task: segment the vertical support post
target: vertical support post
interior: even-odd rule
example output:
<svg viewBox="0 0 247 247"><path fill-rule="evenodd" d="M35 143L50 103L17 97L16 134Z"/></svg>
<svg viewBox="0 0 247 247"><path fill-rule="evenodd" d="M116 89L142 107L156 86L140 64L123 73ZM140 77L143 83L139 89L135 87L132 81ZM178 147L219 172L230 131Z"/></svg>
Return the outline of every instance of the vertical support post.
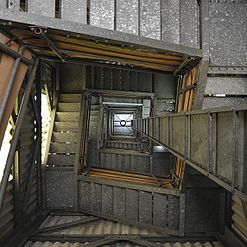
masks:
<svg viewBox="0 0 247 247"><path fill-rule="evenodd" d="M184 149L185 147L184 152L185 152L184 155L185 158L188 158L188 154L189 138L189 126L188 119L189 117L186 113L185 118L185 144Z"/></svg>
<svg viewBox="0 0 247 247"><path fill-rule="evenodd" d="M37 113L39 114L39 118L37 120L36 119L38 128L37 129L37 136L41 137L40 138L40 143L38 152L36 160L37 160L37 183L38 201L38 206L41 207L42 207L42 177L41 172L42 174L41 167L42 166L41 155L42 155L41 150L42 144L41 146L42 140L42 127L41 108L41 68L40 64L38 67L38 71L36 81L36 93L37 101L36 99Z"/></svg>
<svg viewBox="0 0 247 247"><path fill-rule="evenodd" d="M237 142L238 144L237 131L237 127L238 117L237 113L234 108L232 114L233 126L233 134L232 139L233 143L232 166L232 186L234 189L237 184L238 165L238 149Z"/></svg>
<svg viewBox="0 0 247 247"><path fill-rule="evenodd" d="M20 186L20 166L19 157L19 153L20 152L16 151L15 156L13 168L14 186L14 206L15 224L18 225L19 225L21 221L20 213L21 207L20 208L21 203L21 199L20 197L21 193ZM18 147L17 148L18 150Z"/></svg>
<svg viewBox="0 0 247 247"><path fill-rule="evenodd" d="M220 206L219 223L219 232L220 234L224 234L225 224L226 207L226 194L225 190L222 189L220 193Z"/></svg>
<svg viewBox="0 0 247 247"><path fill-rule="evenodd" d="M207 77L209 65L209 61L203 60L200 67L199 71L199 75L196 88L195 94L195 98L193 102L193 105L192 110L201 109L202 109L203 105L204 97L207 81Z"/></svg>
<svg viewBox="0 0 247 247"><path fill-rule="evenodd" d="M208 152L209 150L208 156L209 154L208 165L208 174L212 172L213 168L212 169L213 155L212 157L213 153L213 148L212 144L213 140L212 121L212 113L209 113L208 116L208 142L209 148Z"/></svg>
<svg viewBox="0 0 247 247"><path fill-rule="evenodd" d="M201 33L201 38L200 43L201 48L203 51L203 59L209 61L209 45L210 41L209 32L209 0L203 0L201 1L200 2L200 23L201 29L200 27Z"/></svg>
<svg viewBox="0 0 247 247"><path fill-rule="evenodd" d="M181 194L180 197L179 204L180 202L179 209L180 207L179 218L179 236L182 237L184 236L185 220L185 194Z"/></svg>
<svg viewBox="0 0 247 247"><path fill-rule="evenodd" d="M247 114L245 111L243 114L243 134L243 150L240 150L244 153L242 154L243 158L242 163L243 164L242 177L241 189L243 193L247 193L247 147L246 149L247 145Z"/></svg>

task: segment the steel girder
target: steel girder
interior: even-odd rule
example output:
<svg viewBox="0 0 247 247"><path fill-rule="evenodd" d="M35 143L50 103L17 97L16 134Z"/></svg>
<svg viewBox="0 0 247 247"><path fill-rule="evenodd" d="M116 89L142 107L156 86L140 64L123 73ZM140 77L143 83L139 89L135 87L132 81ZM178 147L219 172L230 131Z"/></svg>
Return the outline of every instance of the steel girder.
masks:
<svg viewBox="0 0 247 247"><path fill-rule="evenodd" d="M194 111L189 113L178 113L167 115L168 116L133 120L133 127L138 131L147 136L154 141L165 147L176 156L184 160L189 165L204 174L229 191L237 194L247 201L247 175L246 156L247 112L247 105L242 106L231 108L217 108L209 110Z"/></svg>

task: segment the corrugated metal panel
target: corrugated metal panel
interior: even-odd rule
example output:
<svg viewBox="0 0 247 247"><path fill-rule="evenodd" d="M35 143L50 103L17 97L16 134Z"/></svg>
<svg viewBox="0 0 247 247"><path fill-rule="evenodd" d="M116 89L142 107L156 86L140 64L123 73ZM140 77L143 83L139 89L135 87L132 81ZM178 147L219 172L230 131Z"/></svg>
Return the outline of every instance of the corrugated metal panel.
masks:
<svg viewBox="0 0 247 247"><path fill-rule="evenodd" d="M35 119L34 117L33 110L29 104L28 107L26 111L23 123L23 127L20 132L19 140L20 140L19 150L19 155L20 177L20 183L22 195L23 197L25 191L27 182L29 178L30 167L32 163L34 148L35 139L36 131ZM25 211L27 215L31 215L34 212L37 207L37 184L36 169L35 171L32 186L31 192L27 203Z"/></svg>
<svg viewBox="0 0 247 247"><path fill-rule="evenodd" d="M77 227L70 227L70 228L55 232L53 233L66 234L79 234L85 236L94 235L113 234L117 235L122 234L141 235L146 236L162 236L157 232L152 230L128 225L115 222L108 220L99 220L97 221L81 225ZM42 223L40 227L41 229L43 228L52 226L66 223L78 220L85 218L88 218L88 216L48 216L46 220Z"/></svg>
<svg viewBox="0 0 247 247"><path fill-rule="evenodd" d="M182 243L177 242L173 243L171 242L160 243L160 246L169 247L223 247L223 245L219 242L215 242L217 241L213 242L198 242L192 243L188 242ZM29 242L23 247L80 247L82 243L67 243L69 242L64 243L54 242L56 243L48 242ZM139 245L133 245L128 243L120 242L118 243L110 246L120 247L124 247L137 246ZM110 245L103 245L105 246L109 246Z"/></svg>
<svg viewBox="0 0 247 247"><path fill-rule="evenodd" d="M161 244L158 246L171 247L224 247L221 243L217 241L213 241L211 242L207 241L199 242L201 241L193 242L181 242L167 241L166 237L157 231L141 227L133 226L112 221L100 219L96 221L88 222L85 224L81 224L80 226L64 228L59 231L53 232L54 235L59 236L81 236L85 238L95 236L101 237L114 235L130 237L135 238L136 235L138 238L153 237L161 238L154 243ZM88 218L92 216L84 215L78 215L76 216L48 216L41 225L39 229L42 229L54 226L57 226L65 223L74 222ZM28 241L24 247L28 247L32 246L37 247L77 247L81 245L87 243L81 240L81 242L70 243L66 242L54 242L54 243L46 241L42 242L37 241L35 242ZM110 246L139 246L141 245L127 243L127 242L120 241ZM166 238L163 241L162 238Z"/></svg>
<svg viewBox="0 0 247 247"><path fill-rule="evenodd" d="M14 193L13 181L10 181L7 186L5 197L3 203L2 209L0 212L0 220L1 218L0 225L0 239L7 235L13 230L14 226L14 211L13 213L14 207L14 197L13 193Z"/></svg>

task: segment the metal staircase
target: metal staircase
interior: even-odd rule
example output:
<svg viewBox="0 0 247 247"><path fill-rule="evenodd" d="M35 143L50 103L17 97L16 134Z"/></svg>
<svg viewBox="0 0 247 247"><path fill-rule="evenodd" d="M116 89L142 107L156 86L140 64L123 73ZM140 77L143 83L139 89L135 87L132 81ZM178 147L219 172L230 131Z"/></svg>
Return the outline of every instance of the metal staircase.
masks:
<svg viewBox="0 0 247 247"><path fill-rule="evenodd" d="M55 167L74 167L74 160L75 156L79 124L79 119L81 99L81 94L60 94L58 98L57 109L55 116L55 120L52 135L49 152L47 165Z"/></svg>

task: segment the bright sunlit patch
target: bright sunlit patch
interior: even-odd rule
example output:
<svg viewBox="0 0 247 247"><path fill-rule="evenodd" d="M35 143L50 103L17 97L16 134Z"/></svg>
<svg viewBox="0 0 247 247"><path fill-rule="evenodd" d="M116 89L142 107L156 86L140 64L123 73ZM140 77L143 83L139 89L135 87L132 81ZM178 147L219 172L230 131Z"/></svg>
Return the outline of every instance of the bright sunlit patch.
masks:
<svg viewBox="0 0 247 247"><path fill-rule="evenodd" d="M217 94L214 96L219 97L226 97L226 94Z"/></svg>
<svg viewBox="0 0 247 247"><path fill-rule="evenodd" d="M12 138L11 132L12 130L12 126L10 122L9 122L6 129L2 145L0 151L0 181L1 181L3 174L6 163L7 158L9 153L10 145L11 147L10 142ZM12 180L12 175L10 175L9 180Z"/></svg>
<svg viewBox="0 0 247 247"><path fill-rule="evenodd" d="M156 152L165 152L166 150L166 148L162 146L153 146L153 151Z"/></svg>
<svg viewBox="0 0 247 247"><path fill-rule="evenodd" d="M51 122L51 115L50 108L48 100L48 96L46 94L42 94L41 99L41 107L42 125L42 148L41 152L42 156L42 163L44 163L45 155L47 147L48 139L47 141Z"/></svg>

